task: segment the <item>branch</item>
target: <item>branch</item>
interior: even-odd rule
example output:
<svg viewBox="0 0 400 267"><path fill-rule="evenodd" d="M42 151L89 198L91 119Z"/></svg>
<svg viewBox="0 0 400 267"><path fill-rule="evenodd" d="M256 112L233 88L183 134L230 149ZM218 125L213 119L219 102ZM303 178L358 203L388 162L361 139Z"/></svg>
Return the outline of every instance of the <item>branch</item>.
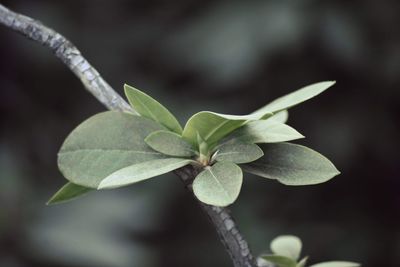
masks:
<svg viewBox="0 0 400 267"><path fill-rule="evenodd" d="M225 247L231 258L235 267L253 267L257 266L249 249L248 243L241 234L238 229L235 222L230 214L230 210L228 208L224 208L208 205L201 202L197 201L200 206L214 225L222 243ZM192 182L197 175L199 170L189 166L176 170L175 172L181 179L189 191L193 193L192 188Z"/></svg>
<svg viewBox="0 0 400 267"><path fill-rule="evenodd" d="M82 82L86 89L91 93L104 105L111 110L128 111L132 112L132 109L100 75L94 67L83 57L78 49L68 40L63 36L55 31L47 27L40 22L29 17L14 12L6 8L0 4L0 23L13 30L20 33L26 37L37 42L50 49ZM235 267L258 267L249 249L247 241L243 238L230 214L229 209L207 205L198 201L199 205L209 218L213 224L220 238L231 258ZM185 167L175 172L185 184L187 188L191 191L191 184L198 172L191 167Z"/></svg>

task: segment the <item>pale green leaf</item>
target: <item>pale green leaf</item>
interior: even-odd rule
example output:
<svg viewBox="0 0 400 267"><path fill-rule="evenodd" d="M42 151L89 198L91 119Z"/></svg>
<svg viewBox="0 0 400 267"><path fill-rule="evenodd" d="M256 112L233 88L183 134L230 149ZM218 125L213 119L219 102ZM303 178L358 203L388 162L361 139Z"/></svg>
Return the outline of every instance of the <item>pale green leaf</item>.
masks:
<svg viewBox="0 0 400 267"><path fill-rule="evenodd" d="M235 140L250 143L275 143L289 141L303 138L305 137L293 128L287 125L271 119L264 120L254 121L250 122L236 130L228 136L227 135L226 140Z"/></svg>
<svg viewBox="0 0 400 267"><path fill-rule="evenodd" d="M271 242L270 247L271 251L275 254L291 258L295 261L297 261L300 255L302 247L302 243L300 239L298 237L291 235L282 235L284 236L279 236L277 237Z"/></svg>
<svg viewBox="0 0 400 267"><path fill-rule="evenodd" d="M259 115L243 115L245 116L220 114L212 112L207 111L203 111L193 115L188 121L185 126L182 136L189 142L194 146L198 146L197 139L197 134L199 134L210 147L214 146L219 140L236 129L244 125L247 121L256 120L260 119Z"/></svg>
<svg viewBox="0 0 400 267"><path fill-rule="evenodd" d="M267 178L276 179L280 182L287 185L308 185L322 183L329 180L340 173L332 163L325 157L313 150L300 145L288 143L277 143L273 144L264 144L260 146L264 153L264 156L254 162L242 165L242 168L247 172Z"/></svg>
<svg viewBox="0 0 400 267"><path fill-rule="evenodd" d="M297 263L296 267L305 267L308 259L308 256L305 257Z"/></svg>
<svg viewBox="0 0 400 267"><path fill-rule="evenodd" d="M309 267L355 267L362 266L359 263L343 261L329 261L331 262L326 262L315 264Z"/></svg>
<svg viewBox="0 0 400 267"><path fill-rule="evenodd" d="M163 130L157 131L152 133L146 137L145 142L152 148L157 151L166 155L174 156L179 157L190 157L195 155L196 153L192 146L187 142L179 135L175 133L168 131Z"/></svg>
<svg viewBox="0 0 400 267"><path fill-rule="evenodd" d="M197 139L198 149L199 152L201 157L203 157L207 158L209 153L209 145L207 143L197 131L196 135Z"/></svg>
<svg viewBox="0 0 400 267"><path fill-rule="evenodd" d="M277 266L278 267L296 267L296 261L288 257L286 257L282 255L262 255L261 258Z"/></svg>
<svg viewBox="0 0 400 267"><path fill-rule="evenodd" d="M194 162L192 160L177 158L169 158L167 159L158 159L144 162L132 165L119 170L111 174L103 180L101 182L98 189L107 189L120 187L125 186L141 181L157 176L164 174L187 165Z"/></svg>
<svg viewBox="0 0 400 267"><path fill-rule="evenodd" d="M161 125L149 119L127 113L111 111L98 114L88 119L78 126L67 138L61 148L58 155L58 165L60 170L67 179L73 183L86 187L93 188L97 188L101 180L116 171L125 167L138 163L155 159L167 158L166 156L150 148L143 140L152 132L163 129Z"/></svg>
<svg viewBox="0 0 400 267"><path fill-rule="evenodd" d="M309 85L291 93L277 99L256 111L252 114L262 114L270 112L271 113L276 113L280 111L285 110L289 108L299 104L316 96L335 84L335 81L323 81L325 82L314 83L316 84Z"/></svg>
<svg viewBox="0 0 400 267"><path fill-rule="evenodd" d="M77 198L86 194L91 191L92 191L92 189L74 184L70 182L68 182L55 193L50 199L47 203L47 205L50 205L57 204L69 201Z"/></svg>
<svg viewBox="0 0 400 267"><path fill-rule="evenodd" d="M286 110L282 110L284 111L281 111L277 113L270 117L269 116L269 120L274 120L281 123L286 123L289 117L289 112Z"/></svg>
<svg viewBox="0 0 400 267"><path fill-rule="evenodd" d="M237 163L246 163L254 161L263 156L263 152L260 147L254 144L238 142L228 142L218 147L215 158L216 161L227 161Z"/></svg>
<svg viewBox="0 0 400 267"><path fill-rule="evenodd" d="M204 203L216 206L226 206L232 204L237 198L240 192L243 177L240 167L233 163L229 162L218 162L210 167L211 166L206 167L195 179L193 183L193 191L197 198Z"/></svg>
<svg viewBox="0 0 400 267"><path fill-rule="evenodd" d="M125 93L129 102L134 109L142 116L153 120L163 125L167 128L179 134L183 133L182 132L182 128L180 124L171 112L156 100L151 97L143 92L126 84L124 85Z"/></svg>

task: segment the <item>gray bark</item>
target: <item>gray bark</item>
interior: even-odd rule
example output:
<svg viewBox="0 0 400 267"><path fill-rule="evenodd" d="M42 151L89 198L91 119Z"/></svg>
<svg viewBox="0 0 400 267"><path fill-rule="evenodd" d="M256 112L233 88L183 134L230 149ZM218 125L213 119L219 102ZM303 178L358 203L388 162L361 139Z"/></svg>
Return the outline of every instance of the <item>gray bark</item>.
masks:
<svg viewBox="0 0 400 267"><path fill-rule="evenodd" d="M63 36L55 31L47 27L40 22L29 17L14 12L6 8L0 4L0 23L32 40L37 42L50 49L82 82L87 91L91 93L105 106L111 110L127 111L134 112L122 97L117 94L115 90L103 79L95 68L85 59L77 48L68 40ZM198 201L199 205L206 214L216 229L221 241L225 247L231 258L235 267L258 267L252 255L247 242L239 231L232 217L228 208L224 208L207 205ZM199 171L190 166L178 170L175 172L180 178L190 192L192 182Z"/></svg>

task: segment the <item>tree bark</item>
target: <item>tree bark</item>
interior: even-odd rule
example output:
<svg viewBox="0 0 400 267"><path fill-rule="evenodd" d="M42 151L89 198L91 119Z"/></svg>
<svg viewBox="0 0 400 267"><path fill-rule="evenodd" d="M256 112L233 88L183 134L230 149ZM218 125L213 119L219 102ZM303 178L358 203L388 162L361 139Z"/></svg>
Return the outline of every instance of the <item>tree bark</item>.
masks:
<svg viewBox="0 0 400 267"><path fill-rule="evenodd" d="M99 101L106 107L111 110L135 112L126 102L100 75L98 71L85 59L77 48L68 40L60 34L44 25L40 22L29 17L13 12L0 4L0 23L32 40L37 42L50 49L82 82L87 91L93 94L95 98ZM228 208L224 208L207 205L199 201L199 205L206 214L214 226L218 234L221 241L225 247L231 258L235 267L258 267L252 255L247 242L239 231L232 217ZM199 171L190 166L174 171L184 183L188 190L192 192L192 182Z"/></svg>

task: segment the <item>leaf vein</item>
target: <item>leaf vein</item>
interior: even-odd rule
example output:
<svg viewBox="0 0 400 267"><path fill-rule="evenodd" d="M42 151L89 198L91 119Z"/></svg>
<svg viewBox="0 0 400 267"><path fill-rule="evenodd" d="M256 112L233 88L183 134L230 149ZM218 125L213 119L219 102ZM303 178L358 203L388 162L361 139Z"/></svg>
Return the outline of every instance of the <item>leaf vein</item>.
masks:
<svg viewBox="0 0 400 267"><path fill-rule="evenodd" d="M226 191L224 187L214 174L212 171L213 170L208 170L211 174L212 176L221 187L223 190L223 191L228 198L232 198L231 197L227 191Z"/></svg>

